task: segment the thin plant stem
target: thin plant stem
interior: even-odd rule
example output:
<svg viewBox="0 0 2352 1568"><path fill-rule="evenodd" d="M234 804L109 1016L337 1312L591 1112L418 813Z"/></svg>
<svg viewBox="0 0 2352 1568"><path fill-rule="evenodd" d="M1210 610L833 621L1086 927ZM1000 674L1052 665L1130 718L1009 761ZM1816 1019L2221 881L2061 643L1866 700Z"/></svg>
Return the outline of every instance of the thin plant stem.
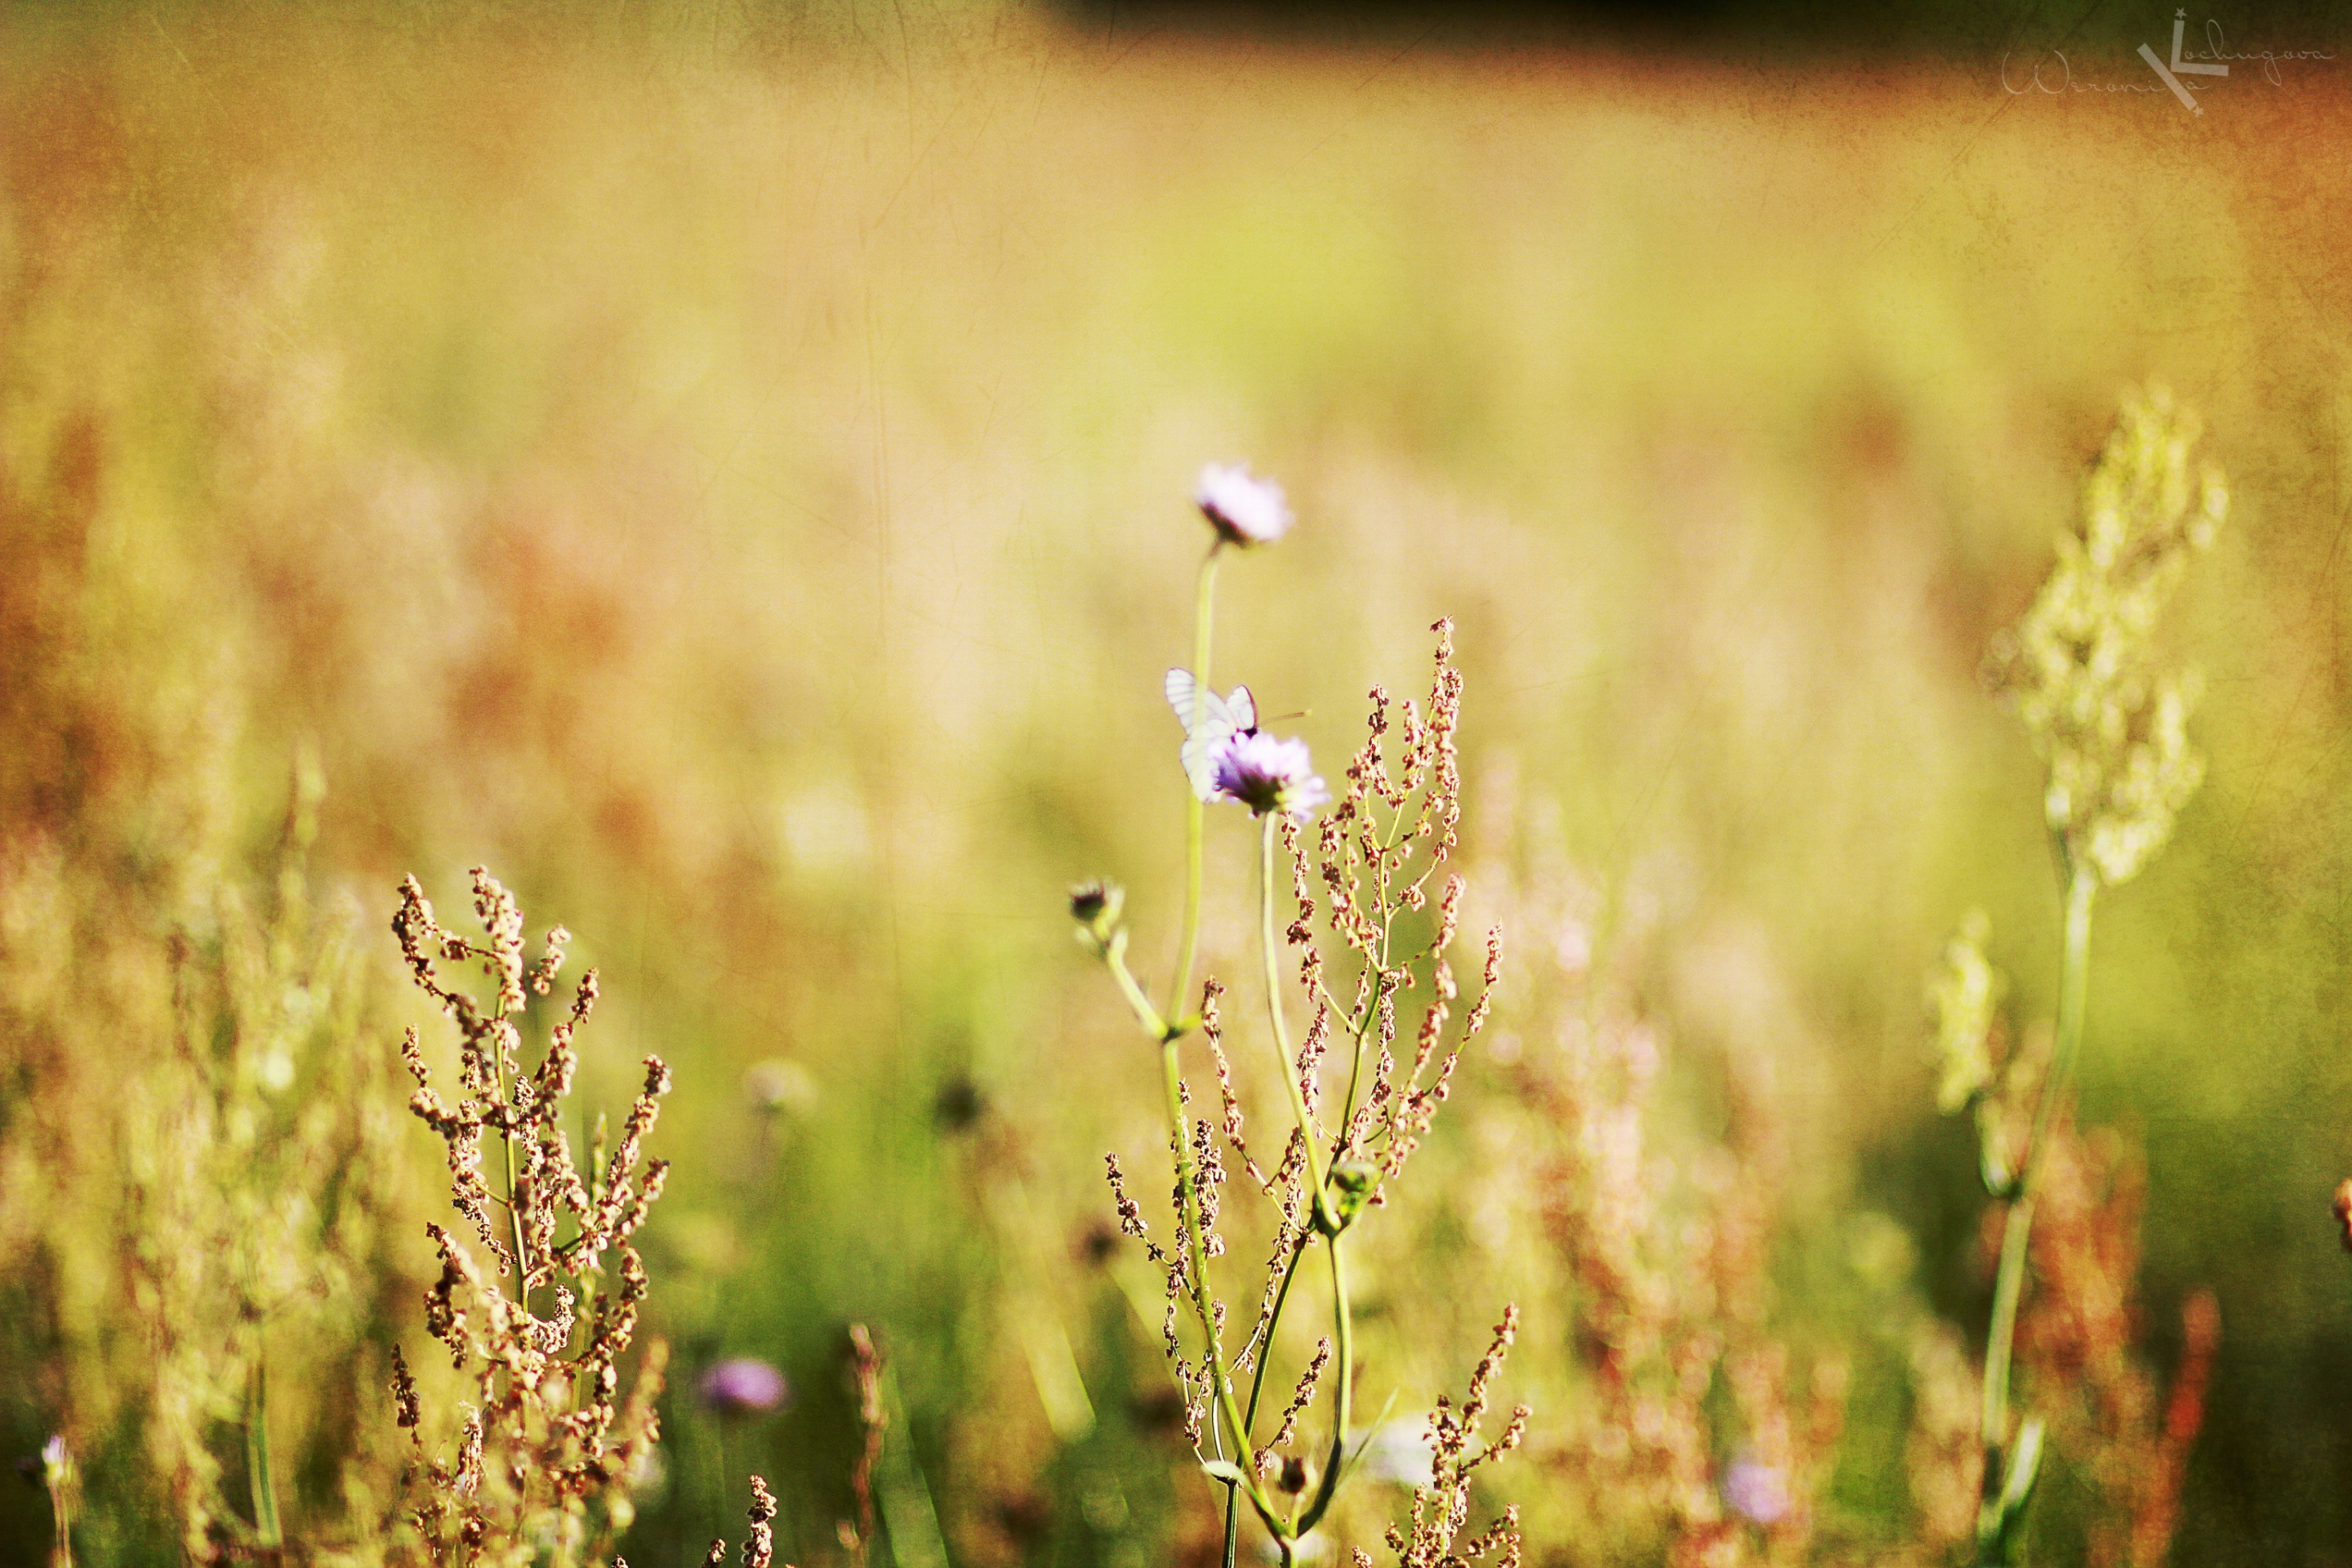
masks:
<svg viewBox="0 0 2352 1568"><path fill-rule="evenodd" d="M48 1483L55 1531L55 1542L52 1552L52 1568L73 1568L71 1539L72 1501L69 1485L52 1479Z"/></svg>
<svg viewBox="0 0 2352 1568"><path fill-rule="evenodd" d="M1179 1036L1190 1027L1185 1007L1197 951L1203 879L1204 803L1190 789L1188 779L1186 889L1178 956L1165 1010L1168 1029ZM1211 680L1215 575L1223 542L1221 537L1213 542L1199 569L1196 585L1195 628L1192 676L1195 682L1193 710L1186 721L1188 736L1202 719Z"/></svg>
<svg viewBox="0 0 2352 1568"><path fill-rule="evenodd" d="M1316 1215L1334 1234L1338 1227L1325 1192L1327 1173L1294 1061L1281 1000L1279 961L1275 914L1274 849L1276 828L1276 816L1270 811L1263 816L1260 864L1261 902L1261 942L1267 1006L1271 1031L1280 1067L1280 1077L1286 1090L1303 1143Z"/></svg>
<svg viewBox="0 0 2352 1568"><path fill-rule="evenodd" d="M1122 945L1114 945L1104 952L1104 960L1146 1033L1164 1044L1172 1043L1183 1031L1171 1028L1154 1007L1125 963ZM1123 933L1118 933L1117 942L1123 945Z"/></svg>
<svg viewBox="0 0 2352 1568"><path fill-rule="evenodd" d="M2097 878L2089 867L2074 867L2067 888L2057 1031L2051 1068L2037 1101L2026 1161L2017 1181L2006 1217L1985 1360L1981 1436L1985 1456L1979 1521L1979 1563L1981 1568L1999 1568L2001 1500L2005 1486L2013 1340L2022 1289L2035 1202L2057 1109L2071 1083L2080 1049L2086 1007L2089 942Z"/></svg>
<svg viewBox="0 0 2352 1568"><path fill-rule="evenodd" d="M1360 1017L1351 1019L1351 1058L1349 1085L1339 1122L1341 1143L1334 1154L1347 1152L1353 1142L1356 1109L1370 1033L1380 1013L1381 1004L1391 984L1390 968L1394 931L1394 915L1392 910L1382 919L1379 952L1373 966L1374 981ZM1380 846L1384 856L1399 843L1406 819L1406 810L1401 805ZM1334 1005L1335 1015L1341 1011Z"/></svg>
<svg viewBox="0 0 2352 1568"><path fill-rule="evenodd" d="M257 1327L248 1384L247 1403L245 1426L249 1486L255 1516L257 1545L273 1551L283 1544L276 1489L270 1438L265 1340Z"/></svg>
<svg viewBox="0 0 2352 1568"><path fill-rule="evenodd" d="M1256 1361L1253 1372L1251 1390L1244 1409L1244 1422L1252 1428L1260 1405L1272 1347L1273 1330L1279 1320L1311 1232L1303 1229L1291 1247L1271 1310L1267 1314L1262 1342L1256 1345ZM1230 1487L1226 1506L1223 1568L1234 1568L1237 1552L1238 1510Z"/></svg>
<svg viewBox="0 0 2352 1568"><path fill-rule="evenodd" d="M512 1127L501 1128L502 1158L505 1180L505 1205L509 1214L515 1249L518 1301L528 1310L529 1300L528 1277L529 1271L525 1234L515 1200L516 1179ZM514 1100L502 1047L492 1052L504 1117L510 1120Z"/></svg>
<svg viewBox="0 0 2352 1568"><path fill-rule="evenodd" d="M1345 1460L1345 1448L1351 1413L1352 1380L1352 1313L1349 1297L1342 1234L1334 1234L1328 1240L1332 1288L1336 1348L1334 1422L1331 1450L1314 1500L1299 1518L1297 1530L1302 1535L1318 1525L1334 1500Z"/></svg>
<svg viewBox="0 0 2352 1568"><path fill-rule="evenodd" d="M1207 1255L1200 1215L1190 1137L1181 1090L1176 1040L1162 1043L1163 1081L1172 1137L1182 1227L1186 1234L1195 1310L1202 1323L1204 1343L1203 1358L1217 1414L1221 1414L1239 1446L1247 1491L1254 1508L1271 1524L1276 1516L1248 1462L1249 1424L1242 1418L1216 1334L1214 1306L1207 1278Z"/></svg>
<svg viewBox="0 0 2352 1568"><path fill-rule="evenodd" d="M1312 1530L1330 1503L1344 1455L1352 1371L1352 1326L1342 1245L1343 1230L1328 1202L1326 1173L1291 1050L1281 996L1279 955L1275 912L1274 847L1277 824L1274 813L1265 814L1260 839L1261 942L1269 1021L1285 1085L1298 1125L1310 1180L1317 1226L1324 1232L1330 1258L1337 1358L1334 1447L1314 1501L1297 1521L1297 1532ZM1259 1365L1272 1350L1275 1322L1270 1320ZM1274 1318L1278 1319L1281 1302L1278 1298Z"/></svg>

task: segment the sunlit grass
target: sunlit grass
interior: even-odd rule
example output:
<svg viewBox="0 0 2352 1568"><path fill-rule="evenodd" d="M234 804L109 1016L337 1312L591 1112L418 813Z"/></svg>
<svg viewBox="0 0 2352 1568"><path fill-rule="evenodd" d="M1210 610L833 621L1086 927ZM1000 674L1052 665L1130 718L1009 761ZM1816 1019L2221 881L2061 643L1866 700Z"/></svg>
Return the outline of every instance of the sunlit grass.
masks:
<svg viewBox="0 0 2352 1568"><path fill-rule="evenodd" d="M289 759L307 742L328 780L310 866L375 910L401 872L495 863L534 908L559 909L611 992L581 1093L618 1111L649 1049L674 1064L671 1197L646 1240L682 1375L735 1351L782 1363L803 1393L787 1415L723 1434L734 1466L773 1461L786 1552L822 1554L850 1502L841 1325L872 1321L889 1341L913 1454L959 1552L1110 1562L1185 1524L1148 1410L1152 1344L1113 1283L1068 1261L1097 1215L1100 1150L1148 1147L1161 1110L1064 930L1066 884L1114 865L1131 888L1180 889L1182 791L1157 674L1185 658L1199 465L1244 458L1285 479L1300 519L1281 567L1226 584L1220 662L1330 757L1349 746L1366 686L1417 679L1420 628L1450 614L1477 702L1463 735L1473 840L1505 777L1558 855L1650 929L1632 986L1678 1042L1668 1120L1719 1132L1719 1060L1762 1052L1789 1141L1790 1312L1857 1206L1916 1230L1926 1292L1974 1335L1986 1301L1948 1199L1969 1159L1933 1122L1918 979L1959 910L1984 905L2024 1013L2053 1012L2057 929L2032 752L1977 682L1987 637L2023 608L2122 387L2157 374L2199 407L2233 483L2233 523L2181 607L2209 688L2197 721L2211 771L2172 848L2102 921L2084 1117L2148 1130L2147 1300L2163 1365L2178 1300L2210 1281L2228 1325L2179 1560L2268 1563L2338 1540L2340 1416L2309 1393L2346 1359L2345 1284L2323 1212L2341 1159L2345 729L2340 234L2304 185L2345 152L2329 89L2237 96L2193 123L2152 105L2000 98L1989 69L1919 62L1758 68L1076 36L1026 13L740 20L170 9L8 16L0 83L0 837L65 856L79 929L120 936L75 984L140 970L223 868L275 866ZM10 1072L70 1061L90 1119L162 1016L141 992L55 1030L19 924L8 935ZM721 1433L683 1403L643 1560L666 1562L740 1516L715 1492ZM1031 1277L1074 1346L1099 1425L1059 1443L1003 1302ZM43 1374L59 1342L46 1326L0 1334L4 1430L29 1454L78 1391ZM26 1164L9 1165L0 1251L26 1292L52 1267L103 1279L105 1255L44 1262ZM1209 843L1211 908L1247 910L1254 847L1239 831ZM1139 895L1127 914L1155 973L1173 960L1178 904ZM814 1097L763 1110L745 1074L770 1058L797 1064ZM1205 962L1251 973L1247 921L1210 921ZM4 1502L9 1542L44 1542L47 1510L26 1490ZM101 1176L41 1144L58 1184L104 1211ZM1458 1373L1433 1351L1404 1407Z"/></svg>

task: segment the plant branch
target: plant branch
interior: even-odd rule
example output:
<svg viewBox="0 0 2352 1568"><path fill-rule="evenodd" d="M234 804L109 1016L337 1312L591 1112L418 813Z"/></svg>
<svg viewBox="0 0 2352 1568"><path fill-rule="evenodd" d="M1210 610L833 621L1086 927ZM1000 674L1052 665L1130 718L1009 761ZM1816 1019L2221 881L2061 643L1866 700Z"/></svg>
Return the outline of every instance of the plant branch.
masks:
<svg viewBox="0 0 2352 1568"><path fill-rule="evenodd" d="M2057 1033L2051 1068L2039 1095L2025 1163L2015 1182L2014 1197L2007 1213L1985 1361L1981 1434L1984 1454L1978 1561L1981 1568L2000 1568L2010 1533L2003 1526L2009 1481L2002 1466L2007 1454L2013 1341L2023 1285L2035 1202L2059 1104L2070 1086L2080 1050L2086 1005L2089 938L2098 877L2088 866L2072 868L2067 889Z"/></svg>
<svg viewBox="0 0 2352 1568"><path fill-rule="evenodd" d="M1197 951L1202 889L1204 804L1187 782L1187 888L1177 962L1165 1010L1171 1029L1181 1036L1192 1024L1184 1010ZM1192 673L1195 692L1193 709L1186 722L1188 737L1204 716L1204 705L1210 689L1213 645L1214 582L1223 540L1213 541L1199 569L1196 586L1195 631Z"/></svg>

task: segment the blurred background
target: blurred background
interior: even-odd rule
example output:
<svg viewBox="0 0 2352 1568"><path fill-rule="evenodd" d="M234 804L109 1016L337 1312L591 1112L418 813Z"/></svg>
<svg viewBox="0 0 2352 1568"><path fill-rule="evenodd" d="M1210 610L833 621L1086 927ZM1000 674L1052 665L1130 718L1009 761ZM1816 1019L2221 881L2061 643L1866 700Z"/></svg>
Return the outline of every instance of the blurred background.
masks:
<svg viewBox="0 0 2352 1568"><path fill-rule="evenodd" d="M381 1178L329 1293L353 1345L417 1344L439 1150L402 1111L393 889L412 870L454 917L481 861L604 976L581 1092L618 1114L653 1049L678 1078L655 1143L677 1167L646 1243L675 1393L629 1559L668 1565L741 1518L724 1474L781 1475L787 1552L830 1562L855 1454L843 1333L872 1323L893 1367L890 1552L898 1563L1190 1562L1215 1525L1170 1420L1150 1282L1102 1236L1104 1150L1147 1172L1159 1152L1154 1061L1068 933L1065 888L1091 874L1124 881L1147 984L1173 952L1184 794L1160 676L1188 655L1200 465L1245 459L1288 488L1296 531L1224 567L1217 670L1294 721L1335 778L1371 685L1424 687L1432 620L1458 627L1472 881L1575 889L1528 950L1570 972L1620 931L1617 994L1664 1042L1660 1123L1715 1137L1731 1063L1780 1128L1773 1319L1799 1342L1869 1343L1898 1300L1979 1342L1988 1293L1967 1129L1936 1115L1922 979L1964 911L1987 910L2021 1029L2053 1009L2057 902L2032 752L1978 676L1987 641L2029 602L2124 390L2155 378L2202 412L2234 504L2177 616L2211 771L2168 852L2101 907L2081 1113L2143 1151L2141 1352L2161 1384L2179 1356L2182 1299L2210 1286L2224 1326L2173 1562L2352 1563L2352 1278L2325 1205L2352 1164L2352 1053L2346 1049L2352 715L2346 81L2341 59L2239 64L2188 113L2133 52L2167 44L2162 13L1781 26L1732 7L1685 36L1616 10L1432 25L1427 14L807 4L0 8L0 1434L13 1456L67 1430L82 1456L89 1562L179 1560L151 1455L171 1422L236 1471L220 1402L158 1414L175 1211L205 1192L202 1161L139 1174L145 1086L186 1031L185 952L214 953L234 1014L238 933L262 916L288 1067L257 1069L289 1125L345 1089L382 1105L348 1133ZM1375 1277L1370 1378L1410 1413L1464 1377L1517 1274L1508 1246L1466 1274L1468 1172L1505 1178L1514 1045L1476 1047ZM1864 1562L1915 1522L1897 1454L1920 1398L1894 1361L1857 1353L1842 1449L1817 1503L1822 1554ZM308 1459L289 1510L331 1511L340 1453L390 1425L381 1384L340 1352L329 1372L288 1372ZM1212 813L1208 963L1246 984L1250 834ZM1513 1397L1573 1415L1573 1298L1535 1295ZM774 1413L706 1409L695 1380L726 1356L773 1363L795 1391ZM2345 51L2323 11L2222 16L2233 49ZM10 1483L0 1555L30 1562L50 1528L42 1494ZM1598 1547L1567 1521L1531 1541L1538 1562L1664 1561Z"/></svg>

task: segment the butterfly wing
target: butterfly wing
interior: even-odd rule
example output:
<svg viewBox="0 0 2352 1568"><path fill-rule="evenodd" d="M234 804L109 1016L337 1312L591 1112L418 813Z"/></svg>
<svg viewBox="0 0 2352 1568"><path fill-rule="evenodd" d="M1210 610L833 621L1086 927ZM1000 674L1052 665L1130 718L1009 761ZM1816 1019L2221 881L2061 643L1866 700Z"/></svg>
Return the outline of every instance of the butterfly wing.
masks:
<svg viewBox="0 0 2352 1568"><path fill-rule="evenodd" d="M1258 728L1254 697L1247 686L1237 686L1227 700L1228 715L1234 730L1244 733L1255 732Z"/></svg>
<svg viewBox="0 0 2352 1568"><path fill-rule="evenodd" d="M1164 694L1187 734L1180 749L1181 761L1195 795L1205 802L1215 797L1214 760L1217 750L1237 729L1231 705L1213 690L1199 684L1189 671L1175 668L1167 673Z"/></svg>
<svg viewBox="0 0 2352 1568"><path fill-rule="evenodd" d="M1197 716L1194 711L1195 694L1201 689L1190 671L1181 668L1171 668L1165 678L1164 689L1166 700L1181 725L1189 731Z"/></svg>

